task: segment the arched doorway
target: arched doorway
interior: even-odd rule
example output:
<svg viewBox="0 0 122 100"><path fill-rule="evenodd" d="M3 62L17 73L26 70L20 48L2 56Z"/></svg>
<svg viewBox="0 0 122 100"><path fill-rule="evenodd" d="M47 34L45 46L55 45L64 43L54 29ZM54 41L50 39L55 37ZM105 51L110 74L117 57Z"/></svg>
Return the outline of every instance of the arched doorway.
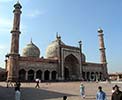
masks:
<svg viewBox="0 0 122 100"><path fill-rule="evenodd" d="M28 79L29 81L33 81L34 79L34 71L33 70L29 70L28 73Z"/></svg>
<svg viewBox="0 0 122 100"><path fill-rule="evenodd" d="M95 77L95 81L99 81L98 71L97 73L96 71Z"/></svg>
<svg viewBox="0 0 122 100"><path fill-rule="evenodd" d="M50 73L47 69L44 73L44 80L49 80L49 75Z"/></svg>
<svg viewBox="0 0 122 100"><path fill-rule="evenodd" d="M82 72L82 73L83 80L87 80L85 78L85 72Z"/></svg>
<svg viewBox="0 0 122 100"><path fill-rule="evenodd" d="M64 70L64 76L65 80L69 80L70 79L69 74L69 69L65 67Z"/></svg>
<svg viewBox="0 0 122 100"><path fill-rule="evenodd" d="M25 80L25 76L26 72L24 69L21 69L19 72L19 80L23 80L21 81Z"/></svg>
<svg viewBox="0 0 122 100"><path fill-rule="evenodd" d="M68 79L75 80L79 79L80 73L80 65L78 59L72 54L71 54L67 56L64 61L64 79Z"/></svg>
<svg viewBox="0 0 122 100"><path fill-rule="evenodd" d="M41 81L42 77L42 72L43 71L39 70L36 72L36 78L39 78Z"/></svg>
<svg viewBox="0 0 122 100"><path fill-rule="evenodd" d="M56 71L52 71L52 80L56 80L56 74L57 72Z"/></svg>
<svg viewBox="0 0 122 100"><path fill-rule="evenodd" d="M95 79L94 72L91 72L91 80L94 81Z"/></svg>

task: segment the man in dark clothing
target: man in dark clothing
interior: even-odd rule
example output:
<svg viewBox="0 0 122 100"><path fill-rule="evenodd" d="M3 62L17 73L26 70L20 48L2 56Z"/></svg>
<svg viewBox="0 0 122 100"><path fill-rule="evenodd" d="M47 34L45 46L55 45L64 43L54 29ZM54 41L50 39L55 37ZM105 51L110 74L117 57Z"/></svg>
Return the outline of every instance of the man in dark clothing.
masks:
<svg viewBox="0 0 122 100"><path fill-rule="evenodd" d="M40 80L38 79L36 79L36 84L35 88L40 88L39 84Z"/></svg>
<svg viewBox="0 0 122 100"><path fill-rule="evenodd" d="M21 81L16 81L15 86L15 87L19 88L20 91L20 89L21 83L19 82Z"/></svg>
<svg viewBox="0 0 122 100"><path fill-rule="evenodd" d="M63 100L67 100L67 96L63 96Z"/></svg>
<svg viewBox="0 0 122 100"><path fill-rule="evenodd" d="M111 100L122 100L122 91L119 90L119 86L117 85L115 85L114 88L115 90L112 95Z"/></svg>

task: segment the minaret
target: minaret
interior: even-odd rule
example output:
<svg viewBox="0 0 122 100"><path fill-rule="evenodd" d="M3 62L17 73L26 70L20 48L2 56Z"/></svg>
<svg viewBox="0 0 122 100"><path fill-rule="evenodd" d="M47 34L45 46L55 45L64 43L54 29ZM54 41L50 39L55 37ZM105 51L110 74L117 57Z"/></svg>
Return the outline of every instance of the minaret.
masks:
<svg viewBox="0 0 122 100"><path fill-rule="evenodd" d="M105 50L104 41L103 34L104 36L103 31L100 27L98 30L99 43L100 49L99 47L100 53L100 60L102 64L106 64L107 63L106 58Z"/></svg>
<svg viewBox="0 0 122 100"><path fill-rule="evenodd" d="M20 5L19 1L14 5L14 9L15 8L13 12L14 14L13 27L11 32L12 36L11 41L11 45L10 54L8 56L8 61L9 63L7 67L8 71L7 80L16 81L18 78L18 65L19 51L19 36L21 32L20 31L20 20L21 10L22 6Z"/></svg>
<svg viewBox="0 0 122 100"><path fill-rule="evenodd" d="M61 62L62 64L61 57L62 59L61 55L62 51L61 53L61 37L58 33L57 31L56 33L56 39L58 43L58 51L59 49L58 54L58 76L59 80L63 80L63 75L64 77L62 69L62 65Z"/></svg>
<svg viewBox="0 0 122 100"><path fill-rule="evenodd" d="M103 34L104 36L103 31L100 27L98 30L99 43L100 49L99 47L100 53L100 59L101 63L103 66L103 73L102 71L103 75L103 78L108 80L109 79L108 74L107 67L107 63L105 49L104 41Z"/></svg>
<svg viewBox="0 0 122 100"><path fill-rule="evenodd" d="M79 46L81 54L82 54L82 41L77 42L79 43Z"/></svg>
<svg viewBox="0 0 122 100"><path fill-rule="evenodd" d="M9 52L14 53L18 54L19 52L19 34L21 33L20 30L20 20L21 10L20 10L22 7L19 2L19 1L14 5L14 9L15 8L13 12L14 14L13 28L11 32L12 34L12 38L11 42L12 40L11 45L11 51Z"/></svg>
<svg viewBox="0 0 122 100"><path fill-rule="evenodd" d="M83 69L82 63L83 65L82 56L82 41L77 42L79 43L80 55L81 62L80 69L80 78L78 79L83 80L84 80Z"/></svg>

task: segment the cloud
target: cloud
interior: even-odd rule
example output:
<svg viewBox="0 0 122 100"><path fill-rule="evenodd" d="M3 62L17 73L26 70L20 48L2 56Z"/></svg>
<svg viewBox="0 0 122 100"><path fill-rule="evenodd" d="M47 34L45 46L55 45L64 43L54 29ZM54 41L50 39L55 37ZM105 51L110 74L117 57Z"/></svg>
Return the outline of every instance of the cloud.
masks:
<svg viewBox="0 0 122 100"><path fill-rule="evenodd" d="M12 20L8 19L1 18L0 21L0 27L5 27L9 28L12 27Z"/></svg>
<svg viewBox="0 0 122 100"><path fill-rule="evenodd" d="M37 17L41 15L44 15L45 13L43 10L42 12L36 9L37 10L31 10L27 15L28 17L33 18Z"/></svg>
<svg viewBox="0 0 122 100"><path fill-rule="evenodd" d="M0 44L0 55L3 55L7 53L9 49L9 45L2 43L4 44Z"/></svg>
<svg viewBox="0 0 122 100"><path fill-rule="evenodd" d="M5 49L8 48L4 45L0 44L0 49Z"/></svg>
<svg viewBox="0 0 122 100"><path fill-rule="evenodd" d="M4 3L14 1L12 0L0 0L1 3Z"/></svg>
<svg viewBox="0 0 122 100"><path fill-rule="evenodd" d="M11 30L13 26L13 19L1 18L0 21L0 34L3 32L7 32ZM26 28L26 27L23 23L22 25L20 21L20 30L25 30Z"/></svg>
<svg viewBox="0 0 122 100"><path fill-rule="evenodd" d="M0 21L0 32L6 32L10 30L12 26L12 20L10 20L6 18L1 18Z"/></svg>

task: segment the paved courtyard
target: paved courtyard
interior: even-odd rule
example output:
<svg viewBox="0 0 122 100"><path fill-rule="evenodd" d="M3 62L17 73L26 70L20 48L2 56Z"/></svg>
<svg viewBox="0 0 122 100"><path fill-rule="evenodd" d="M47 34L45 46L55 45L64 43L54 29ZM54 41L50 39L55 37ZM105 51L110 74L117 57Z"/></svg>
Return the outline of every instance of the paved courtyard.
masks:
<svg viewBox="0 0 122 100"><path fill-rule="evenodd" d="M82 100L80 96L79 90L80 82L58 82L56 83L40 83L40 88L35 88L35 83L21 83L21 100L64 100L61 98L65 95L69 98L66 100ZM120 86L120 90L122 90L122 83L120 82L110 82L112 83L102 82L97 83L95 82L82 82L85 86L86 98L83 100L95 100L96 92L97 92L97 88L98 86L102 86L104 91L106 92L107 96L107 100L110 100L111 96L111 90L114 85L117 84ZM4 82L0 82L0 100L14 100L14 87L12 87L6 88L6 83Z"/></svg>

